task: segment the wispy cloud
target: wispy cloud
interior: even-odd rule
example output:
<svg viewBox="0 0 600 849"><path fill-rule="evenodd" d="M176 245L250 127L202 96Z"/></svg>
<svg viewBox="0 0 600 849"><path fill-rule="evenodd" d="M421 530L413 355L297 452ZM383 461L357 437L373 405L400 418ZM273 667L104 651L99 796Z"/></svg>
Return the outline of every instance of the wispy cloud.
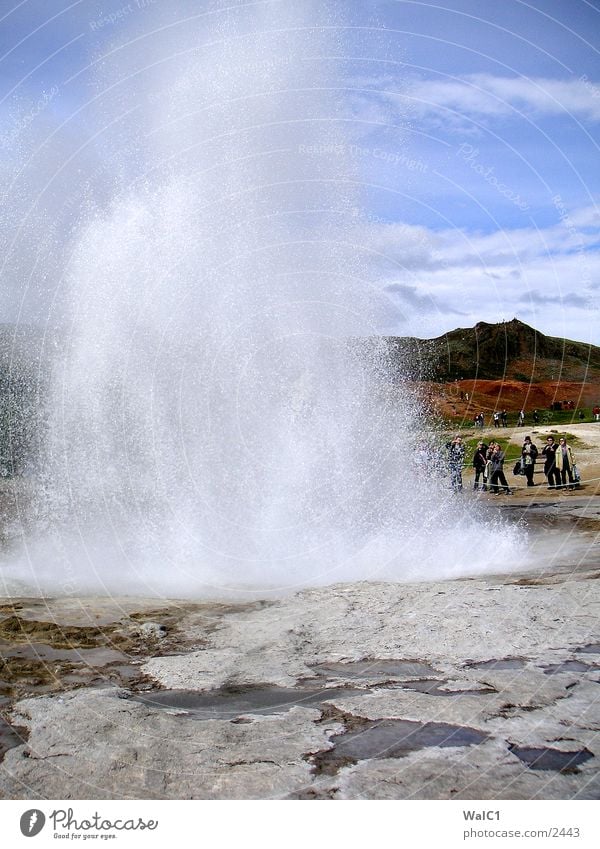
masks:
<svg viewBox="0 0 600 849"><path fill-rule="evenodd" d="M434 298L429 294L423 294L419 288L415 285L396 283L392 283L384 286L384 291L396 297L403 307L410 307L426 313L433 312L441 312L447 315L464 316L468 314L462 310L457 309L451 302Z"/></svg>
<svg viewBox="0 0 600 849"><path fill-rule="evenodd" d="M474 74L450 79L430 79L416 81L407 88L397 89L391 84L379 89L379 96L397 105L404 114L407 108L421 116L443 111L447 117L454 113L455 119L463 117L490 118L505 118L524 114L535 117L571 115L579 119L596 122L600 121L600 82L593 82L585 76L573 79L562 79L495 76L490 74Z"/></svg>
<svg viewBox="0 0 600 849"><path fill-rule="evenodd" d="M575 307L581 309L585 309L592 305L592 300L591 295L580 295L574 292L570 292L563 295L555 294L547 294L535 289L529 290L519 298L518 303L531 306L536 305L540 306L557 304L563 307Z"/></svg>

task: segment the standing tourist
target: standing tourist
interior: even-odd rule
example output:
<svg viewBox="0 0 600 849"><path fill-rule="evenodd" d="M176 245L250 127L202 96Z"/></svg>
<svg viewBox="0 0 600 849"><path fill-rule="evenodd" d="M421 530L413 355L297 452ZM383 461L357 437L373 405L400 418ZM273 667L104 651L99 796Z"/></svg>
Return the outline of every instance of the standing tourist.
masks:
<svg viewBox="0 0 600 849"><path fill-rule="evenodd" d="M558 446L556 444L553 436L548 436L542 454L545 458L544 469L544 473L547 479L548 488L559 488L561 485L561 477L556 465L556 454Z"/></svg>
<svg viewBox="0 0 600 849"><path fill-rule="evenodd" d="M490 459L491 467L491 472L490 489L494 494L498 495L500 490L499 483L502 487L505 494L511 494L511 492L503 470L505 454L498 443L495 443Z"/></svg>
<svg viewBox="0 0 600 849"><path fill-rule="evenodd" d="M560 438L558 448L556 451L555 460L556 469L560 477L560 482L563 488L566 488L566 480L568 474L569 482L569 490L574 489L575 483L573 472L573 468L575 461L571 448L567 444L565 438Z"/></svg>
<svg viewBox="0 0 600 849"><path fill-rule="evenodd" d="M474 488L475 492L481 488L482 491L487 491L487 477L486 472L488 447L484 442L480 441L477 446L473 458L473 467L475 471ZM480 487L479 482L480 478L482 482Z"/></svg>
<svg viewBox="0 0 600 849"><path fill-rule="evenodd" d="M525 418L525 414L524 410L519 411L518 422L518 426L520 427L524 425Z"/></svg>
<svg viewBox="0 0 600 849"><path fill-rule="evenodd" d="M535 468L535 464L538 454L537 446L532 442L530 436L526 436L523 444L521 453L522 457L521 461L523 472L527 480L527 486L530 487L535 486L533 479Z"/></svg>

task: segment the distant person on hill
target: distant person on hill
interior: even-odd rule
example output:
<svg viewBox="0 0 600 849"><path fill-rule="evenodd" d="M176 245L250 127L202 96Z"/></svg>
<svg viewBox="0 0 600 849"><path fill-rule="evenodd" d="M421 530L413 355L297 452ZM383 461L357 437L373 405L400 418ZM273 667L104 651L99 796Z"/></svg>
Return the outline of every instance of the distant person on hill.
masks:
<svg viewBox="0 0 600 849"><path fill-rule="evenodd" d="M526 436L524 442L521 453L522 457L522 466L524 474L527 480L527 486L530 487L535 486L533 479L534 478L535 464L538 454L537 446L532 442L530 436Z"/></svg>
<svg viewBox="0 0 600 849"><path fill-rule="evenodd" d="M493 415L493 421L495 429L500 427L500 416L498 412L494 412Z"/></svg>
<svg viewBox="0 0 600 849"><path fill-rule="evenodd" d="M520 427L524 425L525 418L525 414L524 410L519 411L518 422L518 426Z"/></svg>
<svg viewBox="0 0 600 849"><path fill-rule="evenodd" d="M455 436L453 440L447 444L448 456L448 460L451 482L451 487L454 492L462 491L463 486L462 479L462 470L465 454L465 447L460 436Z"/></svg>
<svg viewBox="0 0 600 849"><path fill-rule="evenodd" d="M498 495L500 491L499 483L502 487L505 494L511 494L511 492L503 470L503 466L505 454L502 450L500 445L495 443L490 459L491 469L490 489L494 494Z"/></svg>
<svg viewBox="0 0 600 849"><path fill-rule="evenodd" d="M560 488L561 484L561 477L556 465L556 453L558 447L554 440L554 437L549 436L543 449L541 454L545 457L544 469L544 473L547 479L548 488Z"/></svg>
<svg viewBox="0 0 600 849"><path fill-rule="evenodd" d="M595 421L600 421L600 406L596 405L593 409L592 412L594 416Z"/></svg>
<svg viewBox="0 0 600 849"><path fill-rule="evenodd" d="M537 410L536 408L533 412L533 420L535 424L538 424L539 422L539 415Z"/></svg>
<svg viewBox="0 0 600 849"><path fill-rule="evenodd" d="M507 412L504 408L501 414L502 427L506 428L508 426L507 423Z"/></svg>
<svg viewBox="0 0 600 849"><path fill-rule="evenodd" d="M473 458L473 467L475 471L474 488L475 492L481 488L482 491L487 491L487 477L486 473L488 445L481 441L477 445ZM481 477L481 487L479 481Z"/></svg>
<svg viewBox="0 0 600 849"><path fill-rule="evenodd" d="M575 461L571 448L567 444L565 438L560 438L555 460L556 467L557 471L560 475L560 482L565 489L566 485L567 474L569 479L569 489L574 489L575 483L573 472L573 468Z"/></svg>

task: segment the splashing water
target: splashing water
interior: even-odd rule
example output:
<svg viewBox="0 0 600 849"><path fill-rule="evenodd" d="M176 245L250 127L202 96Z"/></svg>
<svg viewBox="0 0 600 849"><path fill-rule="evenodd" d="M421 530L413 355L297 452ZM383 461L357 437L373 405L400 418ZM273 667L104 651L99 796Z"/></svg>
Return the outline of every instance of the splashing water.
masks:
<svg viewBox="0 0 600 849"><path fill-rule="evenodd" d="M385 350L375 342L379 306L369 284L369 249L364 245L356 164L349 152L343 98L339 95L341 64L331 57L341 51L330 28L316 26L317 8L306 2L292 12L276 2L246 10L203 33L188 26L198 40L193 49L177 50L181 32L129 50L123 66L112 57L110 95L101 99L103 150L115 173L108 194L87 211L66 254L65 343L54 373L42 475L35 507L37 530L29 530L24 552L3 569L4 579L42 592L158 594L186 596L281 592L299 587L350 580L423 580L485 571L513 558L519 534L501 525L482 527L482 519L415 462L416 445L422 438L423 416L412 394L388 379Z"/></svg>

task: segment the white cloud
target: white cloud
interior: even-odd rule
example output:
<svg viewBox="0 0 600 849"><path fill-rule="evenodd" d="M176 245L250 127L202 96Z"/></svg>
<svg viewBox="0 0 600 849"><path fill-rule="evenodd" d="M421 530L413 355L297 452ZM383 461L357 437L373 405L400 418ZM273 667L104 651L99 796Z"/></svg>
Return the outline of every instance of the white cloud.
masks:
<svg viewBox="0 0 600 849"><path fill-rule="evenodd" d="M401 91L390 88L380 91L380 95L399 105L404 114L408 105L413 112L422 115L444 112L445 117L457 112L458 116L495 117L508 117L522 113L532 117L572 115L577 118L592 121L600 121L600 82L596 83L583 76L576 79L563 80L546 78L502 77L486 74L473 74L458 78L416 81L408 90Z"/></svg>
<svg viewBox="0 0 600 849"><path fill-rule="evenodd" d="M497 321L518 316L548 334L600 343L600 330L597 319L600 301L600 220L588 207L574 211L568 223L562 222L539 231L532 228L501 230L487 234L459 230L433 231L400 223L369 225L366 240L375 252L381 290L399 307L404 320L402 325L384 328L384 332L425 336L438 335L456 327L456 315L466 316L459 323L463 326L480 320ZM586 229L575 229L573 221L579 221Z"/></svg>

